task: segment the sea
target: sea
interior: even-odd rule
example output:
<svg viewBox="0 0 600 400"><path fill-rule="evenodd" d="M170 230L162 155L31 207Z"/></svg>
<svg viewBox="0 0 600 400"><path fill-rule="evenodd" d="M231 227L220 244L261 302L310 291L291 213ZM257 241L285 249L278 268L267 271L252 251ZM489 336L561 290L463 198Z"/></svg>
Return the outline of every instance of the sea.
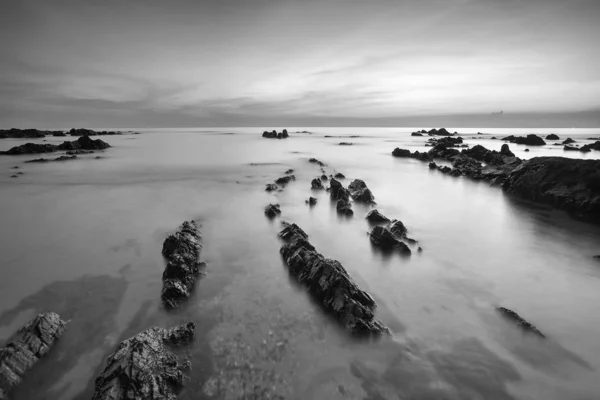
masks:
<svg viewBox="0 0 600 400"><path fill-rule="evenodd" d="M11 394L11 399L92 399L95 378L105 367L107 357L121 341L153 326L170 327L190 320L196 323L195 344L178 352L192 362L189 377L178 399L305 399L596 400L600 398L600 264L600 227L575 219L561 211L515 198L486 183L442 174L418 160L391 157L395 147L424 151L427 138L410 136L417 128L238 127L234 128L135 129L140 135L100 136L113 147L66 162L26 163L30 159L61 155L0 156L0 344L38 313L52 310L68 321L68 328L51 352L26 375L24 381ZM341 262L355 282L377 301L376 317L391 329L392 336L378 340L359 340L350 336L289 273L279 253L281 221L298 223L321 255ZM184 221L194 219L200 224L203 238L202 259L208 263L190 299L178 310L166 311L160 300L163 273L162 242ZM497 129L449 127L459 132L467 144L499 150L506 135L557 134L561 139L540 147L509 144L511 150L520 158L547 156L599 159L600 152L580 153L552 145L570 137L580 146L600 137L600 129ZM375 197L376 205L353 204L354 216L340 217L326 191L311 190L311 180L321 175L319 166L307 160L314 157L326 164L326 175L342 173L344 187L357 178L365 181ZM375 208L388 217L401 220L422 249L408 257L380 252L369 240L366 213ZM513 310L536 326L547 338L526 333L495 310L499 305ZM47 137L43 139L2 139L0 151L28 142L56 143L77 138ZM265 192L265 186L293 168L296 179L277 192ZM289 130L289 139L262 139L263 130ZM263 208L271 203L281 205L281 216L267 219ZM311 195L319 201L313 208L305 202Z"/></svg>

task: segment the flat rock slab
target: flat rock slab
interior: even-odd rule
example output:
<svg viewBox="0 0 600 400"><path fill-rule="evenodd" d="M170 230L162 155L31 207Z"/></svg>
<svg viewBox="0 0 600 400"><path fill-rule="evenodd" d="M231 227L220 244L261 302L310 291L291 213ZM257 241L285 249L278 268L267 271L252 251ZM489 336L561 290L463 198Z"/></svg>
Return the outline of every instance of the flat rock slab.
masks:
<svg viewBox="0 0 600 400"><path fill-rule="evenodd" d="M201 236L197 223L193 221L185 221L177 231L166 238L163 244L162 254L168 262L163 274L163 287L161 297L164 303L167 308L177 308L183 301L189 297L193 288L195 282L200 274L200 268L205 264L199 260L202 247L201 242Z"/></svg>
<svg viewBox="0 0 600 400"><path fill-rule="evenodd" d="M13 337L5 347L0 349L0 399L6 399L11 389L20 383L25 373L37 363L42 357L48 353L56 341L65 331L66 323L60 319L58 314L50 312L38 314L32 321L31 321L20 329L15 337Z"/></svg>
<svg viewBox="0 0 600 400"><path fill-rule="evenodd" d="M368 293L359 288L339 261L324 258L309 242L306 233L295 224L285 224L285 228L279 233L279 237L286 241L280 251L291 273L301 283L305 285L326 311L332 314L351 334L359 336L378 336L391 333L378 319L374 319L375 301Z"/></svg>
<svg viewBox="0 0 600 400"><path fill-rule="evenodd" d="M93 400L120 400L131 399L174 400L187 377L185 373L190 367L189 361L180 362L169 346L177 346L186 345L192 342L195 336L195 325L192 321L173 328L167 329L155 327L141 333L120 343L115 351L108 357L105 369L95 382L95 389Z"/></svg>

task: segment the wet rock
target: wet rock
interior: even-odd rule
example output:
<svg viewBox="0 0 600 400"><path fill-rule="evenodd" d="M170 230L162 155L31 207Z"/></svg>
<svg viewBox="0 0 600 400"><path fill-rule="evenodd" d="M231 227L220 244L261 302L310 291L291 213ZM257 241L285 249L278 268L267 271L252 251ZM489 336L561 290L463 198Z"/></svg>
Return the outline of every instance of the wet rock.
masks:
<svg viewBox="0 0 600 400"><path fill-rule="evenodd" d="M95 152L92 150L83 150L79 149L81 150L77 150L67 151L66 154L69 155L79 155L92 154Z"/></svg>
<svg viewBox="0 0 600 400"><path fill-rule="evenodd" d="M287 129L283 129L283 130L279 135L278 133L278 138L282 139L283 138L287 138L289 137L289 133L288 135Z"/></svg>
<svg viewBox="0 0 600 400"><path fill-rule="evenodd" d="M346 270L338 261L324 258L310 243L305 233L295 225L287 225L279 236L288 241L282 246L280 251L291 274L301 283L306 286L311 293L327 312L331 313L351 334L358 336L379 336L390 333L389 329L382 324L379 320L375 319L374 312L377 305L371 296L360 288L351 278Z"/></svg>
<svg viewBox="0 0 600 400"><path fill-rule="evenodd" d="M275 180L275 184L281 185L285 185L289 183L291 181L295 181L295 177L292 173L292 175L287 175L279 178Z"/></svg>
<svg viewBox="0 0 600 400"><path fill-rule="evenodd" d="M341 173L337 173L333 176L337 179L345 179L345 176Z"/></svg>
<svg viewBox="0 0 600 400"><path fill-rule="evenodd" d="M311 206L313 206L317 204L317 199L313 197L309 197L308 201L307 199L306 202L306 203L310 205Z"/></svg>
<svg viewBox="0 0 600 400"><path fill-rule="evenodd" d="M275 184L266 184L266 186L265 190L269 192L273 191L277 191L278 190L278 186Z"/></svg>
<svg viewBox="0 0 600 400"><path fill-rule="evenodd" d="M277 138L277 132L275 131L270 132L266 131L264 131L262 135L263 138Z"/></svg>
<svg viewBox="0 0 600 400"><path fill-rule="evenodd" d="M108 357L105 369L95 381L95 390L92 400L156 399L175 400L187 377L186 372L190 367L190 361L180 362L177 356L169 347L178 347L190 344L195 336L195 325L192 321L170 329L154 327L120 343L115 351Z"/></svg>
<svg viewBox="0 0 600 400"><path fill-rule="evenodd" d="M392 153L393 156L395 157L399 157L406 158L411 157L411 154L410 150L405 149L395 148Z"/></svg>
<svg viewBox="0 0 600 400"><path fill-rule="evenodd" d="M563 145L567 145L573 143L575 143L575 139L574 141L572 138L568 138L562 142Z"/></svg>
<svg viewBox="0 0 600 400"><path fill-rule="evenodd" d="M386 250L396 250L404 254L410 254L411 251L406 244L398 240L390 230L381 226L375 226L370 234L370 239L373 244L377 246Z"/></svg>
<svg viewBox="0 0 600 400"><path fill-rule="evenodd" d="M385 223L390 222L390 219L386 217L382 214L376 209L373 209L375 210L371 210L367 215L366 218L368 221L376 223L383 222Z"/></svg>
<svg viewBox="0 0 600 400"><path fill-rule="evenodd" d="M293 223L292 224L282 221L284 228L278 235L281 239L286 241L290 241L295 238L299 238L307 240L308 236L297 224Z"/></svg>
<svg viewBox="0 0 600 400"><path fill-rule="evenodd" d="M9 392L22 381L24 375L30 369L44 356L50 351L52 347L64 332L66 327L66 323L60 319L58 314L51 312L38 314L38 315L19 330L15 336L10 339L5 347L0 349L0 399L8 399Z"/></svg>
<svg viewBox="0 0 600 400"><path fill-rule="evenodd" d="M279 204L269 204L269 205L265 207L265 215L270 218L274 218L281 213Z"/></svg>
<svg viewBox="0 0 600 400"><path fill-rule="evenodd" d="M434 169L438 168L437 164L434 162L430 162L429 165L429 169Z"/></svg>
<svg viewBox="0 0 600 400"><path fill-rule="evenodd" d="M390 232L399 238L403 238L405 237L408 230L407 229L403 223L399 220L393 220L389 228Z"/></svg>
<svg viewBox="0 0 600 400"><path fill-rule="evenodd" d="M418 132L415 132L411 133L411 136L423 136L423 134Z"/></svg>
<svg viewBox="0 0 600 400"><path fill-rule="evenodd" d="M61 131L56 131L58 132L54 132L52 136L57 137L63 137L67 136L66 133L65 133Z"/></svg>
<svg viewBox="0 0 600 400"><path fill-rule="evenodd" d="M322 162L315 158L310 158L309 161L309 163L314 163L322 167L325 166L326 166L326 164Z"/></svg>
<svg viewBox="0 0 600 400"><path fill-rule="evenodd" d="M560 140L559 136L555 134L550 134L546 136L546 140Z"/></svg>
<svg viewBox="0 0 600 400"><path fill-rule="evenodd" d="M349 184L348 189L352 198L357 202L374 203L374 196L370 190L367 186L365 182L359 179L355 179L354 181Z"/></svg>
<svg viewBox="0 0 600 400"><path fill-rule="evenodd" d="M14 174L16 175L12 175L9 177L14 178L18 178L18 175Z"/></svg>
<svg viewBox="0 0 600 400"><path fill-rule="evenodd" d="M333 177L330 181L330 194L333 199L343 199L348 201L349 199L349 192L343 187L341 183L334 178Z"/></svg>
<svg viewBox="0 0 600 400"><path fill-rule="evenodd" d="M503 185L504 190L529 200L548 204L594 222L600 222L600 160L585 160L560 157L535 157L522 163L510 173Z"/></svg>
<svg viewBox="0 0 600 400"><path fill-rule="evenodd" d="M349 216L353 215L353 210L351 209L351 205L349 201L345 199L338 199L336 205L336 209L338 213L344 215Z"/></svg>
<svg viewBox="0 0 600 400"><path fill-rule="evenodd" d="M536 327L529 322L524 319L519 315L515 312L509 309L502 307L495 308L504 316L508 319L512 320L514 322L521 328L525 331L533 333L545 339L545 335L539 331Z"/></svg>
<svg viewBox="0 0 600 400"><path fill-rule="evenodd" d="M459 145L463 144L463 140L462 137L452 137L448 136L450 137L445 137L438 139L430 139L429 142L435 144L441 144L447 147L460 147Z"/></svg>
<svg viewBox="0 0 600 400"><path fill-rule="evenodd" d="M199 260L202 247L201 242L201 236L196 221L191 221L185 221L179 229L175 233L168 236L163 243L162 254L167 262L162 278L163 282L163 286L161 297L166 308L176 308L185 300L189 297L196 281L200 273L200 268L205 264Z"/></svg>
<svg viewBox="0 0 600 400"><path fill-rule="evenodd" d="M325 189L320 178L314 178L311 182L311 188L317 190Z"/></svg>
<svg viewBox="0 0 600 400"><path fill-rule="evenodd" d="M328 181L328 178L326 174L322 174L320 178L321 178L322 181Z"/></svg>
<svg viewBox="0 0 600 400"><path fill-rule="evenodd" d="M540 137L534 134L530 134L525 137L516 136L512 135L504 138L502 140L508 141L512 143L518 144L522 144L530 146L541 146L546 144L544 140Z"/></svg>

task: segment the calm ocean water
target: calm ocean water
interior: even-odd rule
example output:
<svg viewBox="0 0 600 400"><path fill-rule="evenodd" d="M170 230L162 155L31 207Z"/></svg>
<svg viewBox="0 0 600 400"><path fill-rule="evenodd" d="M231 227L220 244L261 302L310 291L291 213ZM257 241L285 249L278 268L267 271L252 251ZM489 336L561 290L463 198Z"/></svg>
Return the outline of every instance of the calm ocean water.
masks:
<svg viewBox="0 0 600 400"><path fill-rule="evenodd" d="M600 227L573 220L562 212L514 199L488 184L443 175L417 160L392 158L391 151L396 147L423 150L426 137L410 137L411 128L287 128L292 136L286 140L261 139L262 128L200 128L192 129L138 129L143 134L101 137L114 147L105 152L62 163L23 164L34 156L0 156L0 248L3 259L0 269L0 339L5 339L36 313L51 310L72 321L63 339L14 392L12 399L90 399L94 380L118 342L154 325L169 326L191 319L197 323L197 341L187 354L192 360L191 378L179 398L184 399L286 398L291 399L597 399L600 387L600 321L597 308L600 301L600 263L591 256L600 253ZM359 284L378 300L378 317L395 332L392 340L366 343L350 339L289 276L279 254L280 219L300 224L322 255L339 260ZM371 246L367 233L370 228L364 217L371 207L354 204L354 218L339 218L326 192L311 192L310 180L321 174L317 166L307 162L313 156L327 163L327 173L343 172L346 186L353 178L363 179L372 190L382 214L402 220L424 251L405 258L383 255ZM189 218L201 221L204 240L203 256L208 266L187 306L168 314L161 305L162 242L168 233ZM478 130L485 133L465 142L499 150L502 143L491 136L557 133L562 140L570 136L582 145L587 137L600 137L600 129L454 129L471 138ZM536 325L548 337L545 341L527 336L500 317L493 307L499 305L511 308ZM511 150L521 158L549 155L600 159L600 153L563 152L562 146L527 147L510 144ZM297 180L278 193L267 194L263 187L293 167ZM263 214L265 204L280 203L282 217L270 222ZM0 150L5 150L26 140L0 140ZM312 209L303 202L311 195L319 199ZM340 141L353 142L354 146L338 146ZM18 178L9 177L16 171L25 172ZM63 138L50 138L47 142L61 142Z"/></svg>

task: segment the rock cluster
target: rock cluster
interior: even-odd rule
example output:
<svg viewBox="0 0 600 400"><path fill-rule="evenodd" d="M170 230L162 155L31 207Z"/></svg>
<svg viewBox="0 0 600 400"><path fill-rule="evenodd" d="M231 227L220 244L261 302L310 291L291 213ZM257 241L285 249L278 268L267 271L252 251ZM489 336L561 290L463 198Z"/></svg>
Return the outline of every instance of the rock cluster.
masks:
<svg viewBox="0 0 600 400"><path fill-rule="evenodd" d="M8 398L8 395L12 388L20 383L25 373L37 363L43 356L47 354L58 339L64 333L66 324L57 313L50 312L38 314L33 320L32 320L20 329L15 337L12 338L4 348L0 348L0 399Z"/></svg>
<svg viewBox="0 0 600 400"><path fill-rule="evenodd" d="M271 131L273 132L264 131L262 135L263 138L278 139L284 139L289 137L289 135L286 129L283 129L283 131L278 133L277 132L276 130Z"/></svg>
<svg viewBox="0 0 600 400"><path fill-rule="evenodd" d="M445 128L440 128L439 130L434 128L428 131L424 130L424 129L420 131L416 132L413 132L413 134L427 134L431 136L450 136L458 134L456 132L452 133L448 132Z"/></svg>
<svg viewBox="0 0 600 400"><path fill-rule="evenodd" d="M324 187L320 178L314 178L311 182L311 188L313 189L320 190L324 189Z"/></svg>
<svg viewBox="0 0 600 400"><path fill-rule="evenodd" d="M99 139L94 140L87 136L83 136L74 141L66 141L59 145L27 143L26 144L14 147L5 152L0 152L0 154L13 155L44 153L59 151L64 150L68 151L81 150L102 150L111 147L109 144Z"/></svg>
<svg viewBox="0 0 600 400"><path fill-rule="evenodd" d="M550 134L546 136L546 140L560 140L559 136L555 134Z"/></svg>
<svg viewBox="0 0 600 400"><path fill-rule="evenodd" d="M200 273L200 268L205 264L199 260L202 247L201 242L201 235L197 223L193 221L185 221L177 231L166 238L163 244L162 253L167 262L166 268L163 273L163 287L161 295L162 300L167 308L177 308L183 301L189 297L196 281Z"/></svg>
<svg viewBox="0 0 600 400"><path fill-rule="evenodd" d="M530 134L525 137L512 135L504 138L502 140L517 144L522 144L532 146L542 146L546 144L544 140L540 137L534 134Z"/></svg>
<svg viewBox="0 0 600 400"><path fill-rule="evenodd" d="M59 133L63 135L65 134L61 131L43 131L36 129L22 129L12 128L10 129L0 129L0 139L5 138L42 138L47 135L51 135L58 136Z"/></svg>
<svg viewBox="0 0 600 400"><path fill-rule="evenodd" d="M379 336L383 334L389 334L389 329L376 319L374 315L376 304L372 297L358 286L351 278L343 266L338 261L324 258L308 240L307 234L295 224L286 224L284 229L278 234L286 243L282 246L280 252L291 274L301 283L307 287L310 292L326 311L332 314L351 334L359 336Z"/></svg>
<svg viewBox="0 0 600 400"><path fill-rule="evenodd" d="M190 367L189 361L180 362L177 356L169 347L178 347L192 343L195 336L195 325L192 321L170 329L154 327L120 343L115 351L108 357L104 371L96 379L93 400L161 399L174 400L187 377L186 372Z"/></svg>

